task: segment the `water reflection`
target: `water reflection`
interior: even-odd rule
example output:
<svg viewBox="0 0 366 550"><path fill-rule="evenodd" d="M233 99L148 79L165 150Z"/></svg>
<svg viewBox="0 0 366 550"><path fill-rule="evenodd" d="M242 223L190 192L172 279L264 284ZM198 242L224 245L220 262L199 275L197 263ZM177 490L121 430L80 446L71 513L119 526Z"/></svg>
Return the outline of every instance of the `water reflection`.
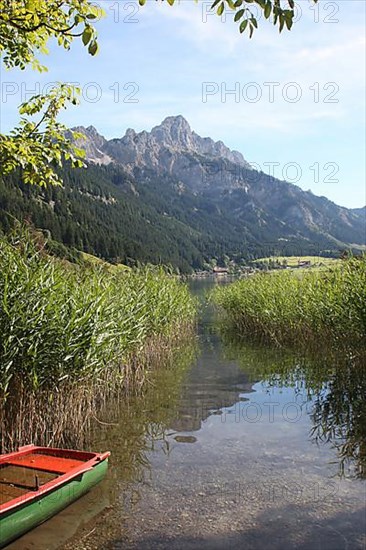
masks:
<svg viewBox="0 0 366 550"><path fill-rule="evenodd" d="M263 343L244 341L224 331L222 335L226 357L237 360L243 371L253 380L260 380L268 388L275 387L280 388L293 387L299 398L296 402L305 405L312 422L309 437L319 444L325 443L330 444L335 448L339 462L339 474L366 478L366 354L361 352L356 353L348 352L343 354L336 350L310 350L297 353L293 350L274 349Z"/></svg>
<svg viewBox="0 0 366 550"><path fill-rule="evenodd" d="M355 360L350 358L337 365L334 374L327 383L324 391L318 392L315 400L312 418L314 426L312 434L319 441L331 442L337 450L340 461L340 472L344 474L346 466L350 463L354 464L356 476L366 478L366 366L365 361Z"/></svg>
<svg viewBox="0 0 366 550"><path fill-rule="evenodd" d="M149 453L155 450L157 446L165 453L169 453L169 442L167 435L172 433L171 429L174 422L180 415L181 389L189 373L189 368L194 361L198 353L197 342L195 340L180 347L169 361L157 368L152 374L148 385L142 394L127 398L124 396L119 400L108 402L104 415L101 412L101 421L94 424L94 429L90 437L90 447L113 448L112 462L114 466L111 470L116 482L128 483L132 481L136 483L145 481L149 475Z"/></svg>

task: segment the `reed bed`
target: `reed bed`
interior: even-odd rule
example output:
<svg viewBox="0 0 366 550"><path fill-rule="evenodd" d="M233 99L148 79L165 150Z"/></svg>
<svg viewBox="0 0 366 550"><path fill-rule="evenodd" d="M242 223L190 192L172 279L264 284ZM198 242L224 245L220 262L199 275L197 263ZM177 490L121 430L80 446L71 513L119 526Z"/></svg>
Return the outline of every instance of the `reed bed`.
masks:
<svg viewBox="0 0 366 550"><path fill-rule="evenodd" d="M259 274L238 281L230 285L219 288L213 292L212 299L226 314L227 322L240 334L249 333L263 336L279 344L295 342L307 342L322 339L338 342L346 341L364 344L366 333L366 256L345 259L339 266L325 271L312 270L304 271L287 271Z"/></svg>
<svg viewBox="0 0 366 550"><path fill-rule="evenodd" d="M38 445L71 448L89 448L90 434L97 426L109 431L115 427L121 407L129 409L130 402L143 402L146 392L164 392L171 395L173 389L178 382L183 361L188 362L188 356L192 359L195 340L192 336L192 327L187 326L180 335L173 338L160 336L151 338L138 355L131 356L125 368L132 371L137 366L137 373L129 373L124 379L112 380L101 379L81 382L63 382L56 388L41 388L31 391L20 383L17 388L8 395L6 402L0 403L0 452L8 452L17 449L19 445L33 443ZM160 382L160 372L165 373L168 369L172 372L170 380L175 382L170 388L151 388ZM143 384L141 377L143 371Z"/></svg>
<svg viewBox="0 0 366 550"><path fill-rule="evenodd" d="M76 266L50 257L44 252L43 243L25 227L0 239L0 415L1 445L3 449L18 445L38 434L43 433L53 409L58 411L59 429L65 435L73 422L76 430L80 429L95 409L95 403L113 390L134 392L144 384L152 364L169 353L177 343L191 333L195 317L195 304L186 286L162 268L151 266L125 272L113 272L103 267L90 267ZM37 414L37 405L43 413Z"/></svg>

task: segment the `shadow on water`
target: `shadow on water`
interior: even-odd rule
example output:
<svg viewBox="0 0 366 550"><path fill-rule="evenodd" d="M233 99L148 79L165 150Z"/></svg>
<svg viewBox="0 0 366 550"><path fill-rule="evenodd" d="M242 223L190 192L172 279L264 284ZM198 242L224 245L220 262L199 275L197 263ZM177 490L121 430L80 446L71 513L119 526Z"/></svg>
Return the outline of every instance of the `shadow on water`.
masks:
<svg viewBox="0 0 366 550"><path fill-rule="evenodd" d="M34 548L41 550L84 548L93 549L212 549L243 548L262 549L321 548L334 550L364 548L365 514L365 486L360 478L365 476L365 402L366 386L365 363L352 356L342 357L323 349L309 355L271 347L262 343L239 340L221 331L211 306L206 303L205 295L216 283L212 281L193 281L190 286L202 305L197 339L181 350L172 362L155 370L144 394L128 400L110 401L94 426L87 445L96 449L110 449L112 453L110 469L106 480L90 494L9 548L15 550Z"/></svg>
<svg viewBox="0 0 366 550"><path fill-rule="evenodd" d="M277 510L278 515L274 516L272 512L264 511L258 519L258 525L238 532L231 532L220 535L198 536L193 535L173 537L165 536L157 536L139 540L138 546L124 542L115 541L110 547L116 550L168 550L219 550L228 549L232 550L255 549L268 550L363 550L365 546L365 511L362 509L350 512L335 514L330 520L313 522L311 506L305 511L306 517L304 519L304 509L298 510L292 505L283 507ZM299 516L301 520L301 541L297 535L299 528ZM357 526L352 530L344 531L347 525Z"/></svg>

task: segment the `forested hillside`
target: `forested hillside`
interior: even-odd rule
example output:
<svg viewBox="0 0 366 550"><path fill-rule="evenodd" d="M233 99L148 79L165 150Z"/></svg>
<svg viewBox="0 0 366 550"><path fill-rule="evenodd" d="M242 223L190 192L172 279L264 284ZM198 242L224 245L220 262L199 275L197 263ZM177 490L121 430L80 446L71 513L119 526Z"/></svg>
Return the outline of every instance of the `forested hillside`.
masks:
<svg viewBox="0 0 366 550"><path fill-rule="evenodd" d="M0 181L0 226L6 232L16 220L27 220L37 228L42 229L51 240L55 253L66 253L60 242L75 254L77 249L110 261L132 265L138 262L170 265L182 272L205 268L213 260L221 264L229 259L240 263L271 255L338 255L341 250L350 247L362 248L365 243L365 209L346 209L293 185L252 169L240 153L228 149L223 143L200 137L192 131L183 117L169 117L161 125L148 132L138 134L129 129L124 138L107 141L92 127L77 129L87 136L83 143L87 154L88 168L75 169L65 166L60 175L65 186L42 188L22 184L18 173Z"/></svg>
<svg viewBox="0 0 366 550"><path fill-rule="evenodd" d="M50 187L43 189L20 184L16 176L0 182L0 225L5 232L13 225L13 218L30 221L35 227L49 231L53 240L63 243L68 247L91 253L108 260L132 265L136 262L145 262L170 264L184 272L202 268L212 257L222 261L224 255L237 260L264 256L276 248L288 253L297 253L300 248L304 253L319 252L317 244L307 243L303 238L281 243L274 240L271 231L257 230L258 238L254 238L238 220L233 219L230 210L230 199L220 206L214 200L188 193L180 194L178 182L150 178L146 175L137 183L118 166L113 165L105 167L90 166L87 170L64 168L64 188ZM255 229L256 219L254 214L251 220L248 215L247 223L251 221Z"/></svg>

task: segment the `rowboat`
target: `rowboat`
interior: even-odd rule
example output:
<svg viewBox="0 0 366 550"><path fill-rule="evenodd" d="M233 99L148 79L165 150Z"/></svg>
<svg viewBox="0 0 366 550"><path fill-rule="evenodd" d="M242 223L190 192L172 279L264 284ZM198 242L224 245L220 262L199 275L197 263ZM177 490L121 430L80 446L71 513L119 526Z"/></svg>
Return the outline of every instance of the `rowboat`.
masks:
<svg viewBox="0 0 366 550"><path fill-rule="evenodd" d="M0 548L2 548L31 529L49 519L88 491L103 479L107 471L109 452L101 453L96 453L40 447L32 445L20 447L18 451L0 456Z"/></svg>

